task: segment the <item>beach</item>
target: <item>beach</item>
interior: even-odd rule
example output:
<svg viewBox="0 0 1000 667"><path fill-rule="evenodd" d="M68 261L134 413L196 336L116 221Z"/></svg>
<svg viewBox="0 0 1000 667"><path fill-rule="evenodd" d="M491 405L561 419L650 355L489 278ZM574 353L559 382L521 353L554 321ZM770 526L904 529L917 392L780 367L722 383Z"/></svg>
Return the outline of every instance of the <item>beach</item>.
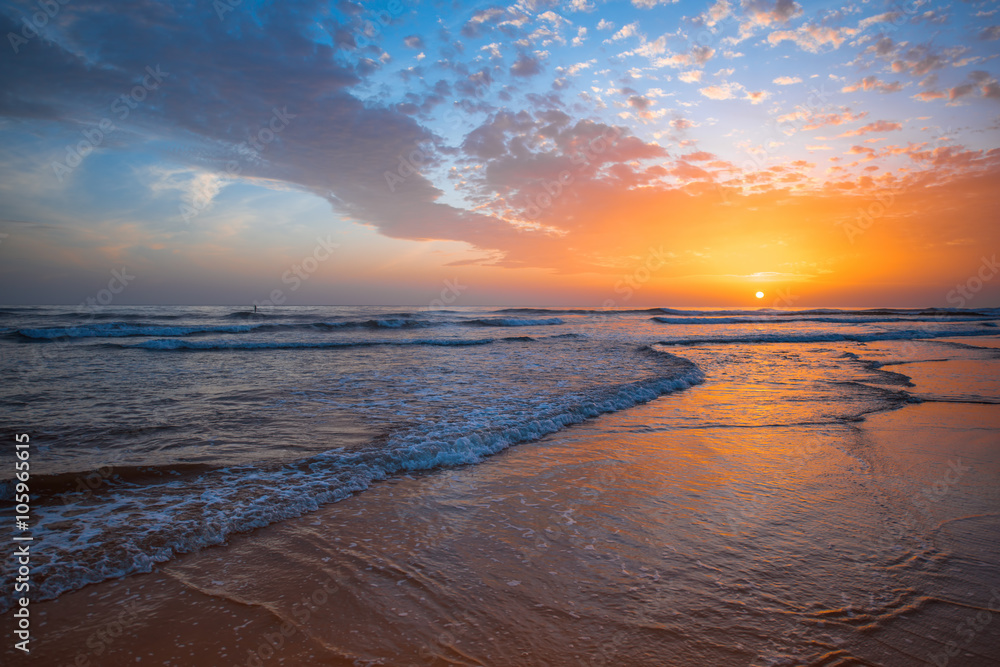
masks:
<svg viewBox="0 0 1000 667"><path fill-rule="evenodd" d="M704 380L621 410L606 412L514 445L476 463L397 472L344 499L192 551L121 578L111 578L33 603L31 664L302 665L994 665L1000 663L1000 548L1000 421L997 337L951 339L683 345L668 348L704 371Z"/></svg>

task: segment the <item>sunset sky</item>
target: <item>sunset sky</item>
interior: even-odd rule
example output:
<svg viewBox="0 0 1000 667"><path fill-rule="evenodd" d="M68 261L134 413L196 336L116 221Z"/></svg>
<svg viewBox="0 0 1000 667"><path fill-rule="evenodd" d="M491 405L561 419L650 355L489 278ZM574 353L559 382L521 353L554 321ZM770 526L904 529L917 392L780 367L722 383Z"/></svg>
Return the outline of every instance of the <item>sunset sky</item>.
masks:
<svg viewBox="0 0 1000 667"><path fill-rule="evenodd" d="M427 304L445 294L453 305L772 306L999 306L1000 276L992 259L1000 250L1000 2L616 2L420 3L408 1L335 2L7 0L0 13L0 303L76 303L95 295L124 270L126 284L113 303L262 304L277 290L289 304Z"/></svg>

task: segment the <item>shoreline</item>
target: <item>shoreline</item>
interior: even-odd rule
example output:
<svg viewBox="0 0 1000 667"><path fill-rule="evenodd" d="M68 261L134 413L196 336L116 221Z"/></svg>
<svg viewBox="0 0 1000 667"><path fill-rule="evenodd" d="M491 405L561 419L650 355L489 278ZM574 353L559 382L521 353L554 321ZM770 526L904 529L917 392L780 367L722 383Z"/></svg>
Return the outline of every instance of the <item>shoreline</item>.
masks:
<svg viewBox="0 0 1000 667"><path fill-rule="evenodd" d="M989 624L960 646L964 634L942 632L992 608L989 583L1000 589L990 535L997 535L999 407L930 401L867 415L861 423L753 427L678 427L677 412L704 410L716 400L709 382L500 452L481 464L393 478L318 511L230 538L228 544L185 555L142 574L96 584L33 606L34 658L49 664L330 664L748 664L918 664L941 654L961 665L995 665L987 649L1000 643L1000 624ZM957 596L976 581L985 595ZM912 496L930 490L924 507L912 506ZM949 658L950 640L963 651L960 659Z"/></svg>

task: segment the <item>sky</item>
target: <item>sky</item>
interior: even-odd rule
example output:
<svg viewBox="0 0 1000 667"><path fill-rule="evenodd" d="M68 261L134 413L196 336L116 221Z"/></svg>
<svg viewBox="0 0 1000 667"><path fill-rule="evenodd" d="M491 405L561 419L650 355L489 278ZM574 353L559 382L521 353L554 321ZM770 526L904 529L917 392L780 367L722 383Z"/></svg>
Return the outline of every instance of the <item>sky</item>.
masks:
<svg viewBox="0 0 1000 667"><path fill-rule="evenodd" d="M1000 65L999 2L795 2L790 0L494 2L339 2L3 0L0 11L0 304L291 304L669 306L817 306L1000 307Z"/></svg>

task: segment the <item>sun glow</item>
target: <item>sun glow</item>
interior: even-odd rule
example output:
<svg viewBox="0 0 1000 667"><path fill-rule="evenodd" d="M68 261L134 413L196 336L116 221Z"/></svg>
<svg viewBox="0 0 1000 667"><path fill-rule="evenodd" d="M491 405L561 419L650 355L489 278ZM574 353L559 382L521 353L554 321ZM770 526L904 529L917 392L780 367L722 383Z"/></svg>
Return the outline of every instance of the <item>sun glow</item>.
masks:
<svg viewBox="0 0 1000 667"><path fill-rule="evenodd" d="M764 292L760 291L757 291L755 295L757 299L762 299L764 296Z"/></svg>

